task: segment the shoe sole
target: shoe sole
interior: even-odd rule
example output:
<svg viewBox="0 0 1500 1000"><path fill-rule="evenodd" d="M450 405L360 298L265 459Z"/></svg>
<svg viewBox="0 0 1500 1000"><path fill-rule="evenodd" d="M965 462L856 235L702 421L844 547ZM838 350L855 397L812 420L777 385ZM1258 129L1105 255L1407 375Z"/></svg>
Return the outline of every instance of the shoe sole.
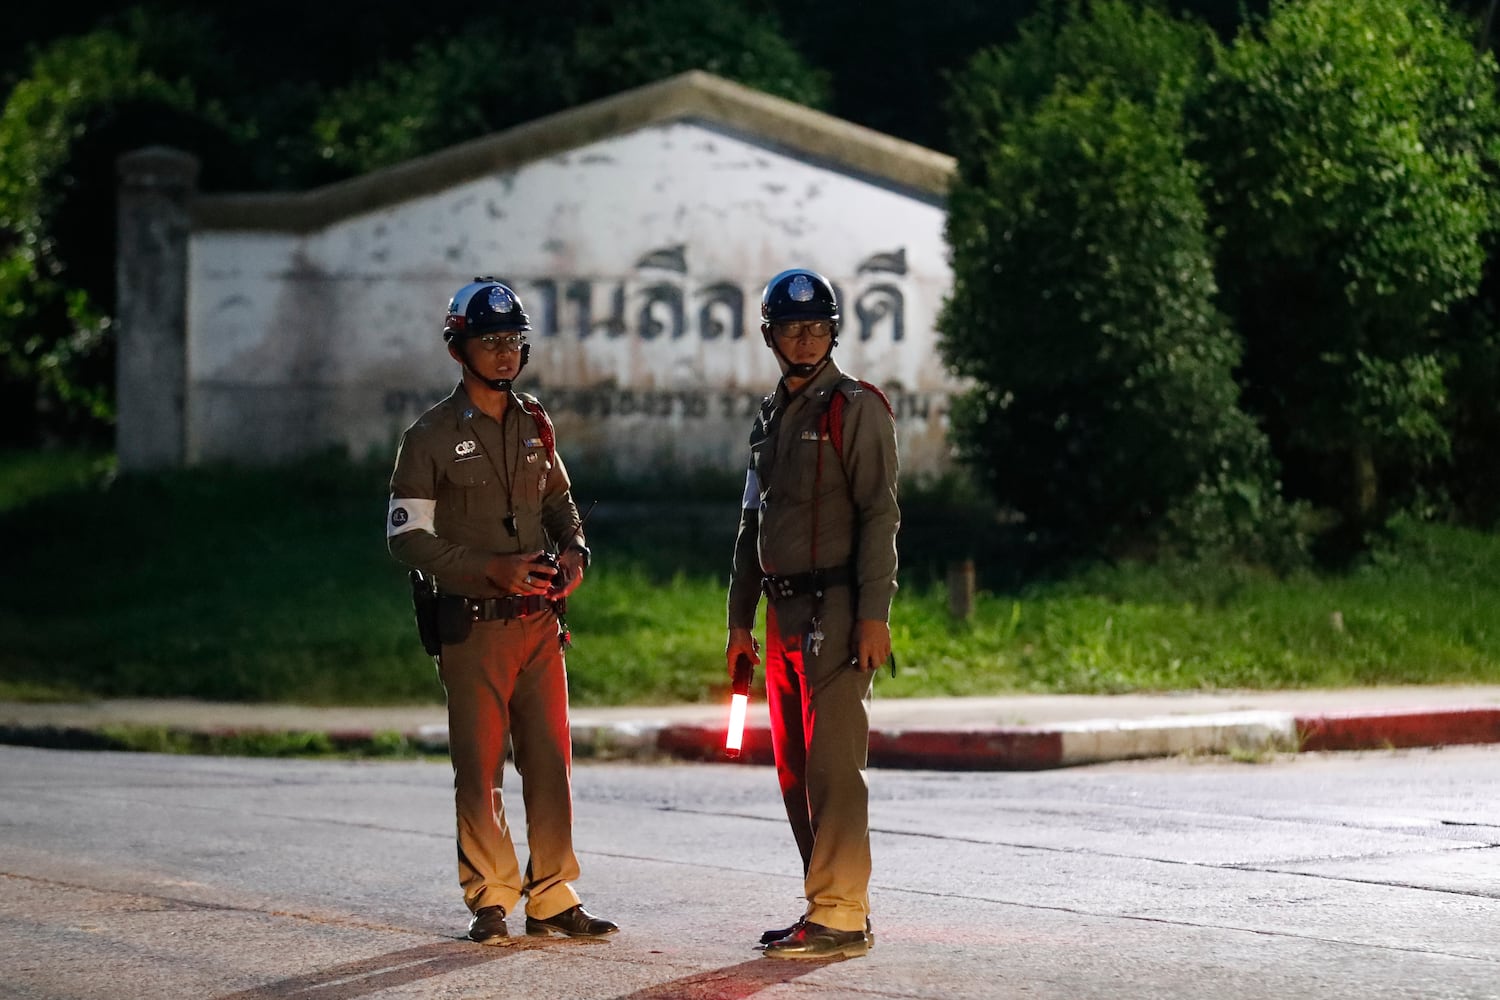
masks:
<svg viewBox="0 0 1500 1000"><path fill-rule="evenodd" d="M811 952L791 952L783 950L772 950L768 948L763 950L763 957L793 960L820 960L844 957L852 958L866 956L870 950L871 942L863 941L849 944L829 951Z"/></svg>
<svg viewBox="0 0 1500 1000"><path fill-rule="evenodd" d="M508 934L501 934L499 935L493 935L481 938L476 938L465 935L471 943L489 946L500 945L509 940Z"/></svg>
<svg viewBox="0 0 1500 1000"><path fill-rule="evenodd" d="M875 935L873 931L865 931L866 950L873 947L875 943ZM754 950L761 951L765 951L771 942L764 940L753 946Z"/></svg>
<svg viewBox="0 0 1500 1000"><path fill-rule="evenodd" d="M618 927L599 934L572 934L567 931L542 925L536 925L528 924L526 928L526 935L533 937L549 937L555 935L567 938L584 939L596 939L605 937L618 932Z"/></svg>

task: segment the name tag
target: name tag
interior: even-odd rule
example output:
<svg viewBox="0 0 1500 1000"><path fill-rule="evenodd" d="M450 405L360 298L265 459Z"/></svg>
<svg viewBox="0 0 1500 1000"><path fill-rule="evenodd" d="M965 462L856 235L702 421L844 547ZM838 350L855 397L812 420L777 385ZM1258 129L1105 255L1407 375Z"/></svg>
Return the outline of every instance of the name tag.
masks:
<svg viewBox="0 0 1500 1000"><path fill-rule="evenodd" d="M816 430L805 430L800 434L800 439L804 441L810 441L827 440L827 435L822 435Z"/></svg>
<svg viewBox="0 0 1500 1000"><path fill-rule="evenodd" d="M523 445L528 448L537 448L542 446L542 440L539 438L527 438L523 440Z"/></svg>

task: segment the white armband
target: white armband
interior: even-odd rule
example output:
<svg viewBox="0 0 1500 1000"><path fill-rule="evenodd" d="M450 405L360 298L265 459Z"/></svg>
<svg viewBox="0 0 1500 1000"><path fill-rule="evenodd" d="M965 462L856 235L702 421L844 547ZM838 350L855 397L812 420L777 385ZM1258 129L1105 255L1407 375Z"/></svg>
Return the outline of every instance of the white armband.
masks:
<svg viewBox="0 0 1500 1000"><path fill-rule="evenodd" d="M387 522L387 539L408 531L423 530L435 534L435 500L392 497L390 501Z"/></svg>
<svg viewBox="0 0 1500 1000"><path fill-rule="evenodd" d="M761 500L758 479L753 468L747 471L746 485L742 499L742 509L749 510L759 510L761 506Z"/></svg>

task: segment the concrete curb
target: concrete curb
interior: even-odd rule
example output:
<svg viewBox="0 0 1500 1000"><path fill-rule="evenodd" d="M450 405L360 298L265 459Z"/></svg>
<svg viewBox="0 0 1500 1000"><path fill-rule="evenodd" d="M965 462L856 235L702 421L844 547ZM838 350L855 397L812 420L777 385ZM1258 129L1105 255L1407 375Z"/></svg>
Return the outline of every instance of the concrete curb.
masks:
<svg viewBox="0 0 1500 1000"><path fill-rule="evenodd" d="M1204 754L1360 750L1500 743L1500 708L1439 708L1307 715L1272 711L1247 711L1131 719L1100 719L1032 726L937 728L874 728L870 735L869 766L943 770L1039 770L1113 761L1200 753ZM722 727L675 725L657 729L654 748L660 755L689 760L724 760ZM747 729L740 762L756 764L771 762L769 729Z"/></svg>
<svg viewBox="0 0 1500 1000"><path fill-rule="evenodd" d="M1245 711L1123 719L1096 719L1041 725L930 727L876 727L871 730L869 757L871 767L946 770L1041 770L1118 760L1196 754L1358 750L1500 743L1500 708L1439 708L1308 714L1273 711ZM447 726L425 725L409 733L353 728L317 733L249 727L165 727L165 733L198 752L253 753L340 752L374 757L402 752L447 753ZM574 754L579 759L724 761L722 725L618 722L609 724L575 724L572 733ZM71 726L11 724L0 726L0 743L64 749L154 749L130 738L128 726L92 728ZM739 764L769 764L772 760L770 730L763 725L747 728Z"/></svg>

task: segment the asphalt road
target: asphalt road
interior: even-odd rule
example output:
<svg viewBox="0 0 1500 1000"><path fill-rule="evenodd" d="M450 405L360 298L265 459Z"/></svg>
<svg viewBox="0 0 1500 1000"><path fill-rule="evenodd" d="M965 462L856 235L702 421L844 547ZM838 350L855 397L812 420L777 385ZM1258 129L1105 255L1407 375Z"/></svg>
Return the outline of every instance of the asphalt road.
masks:
<svg viewBox="0 0 1500 1000"><path fill-rule="evenodd" d="M1134 762L1034 773L871 772L876 946L868 957L825 964L767 960L750 948L762 928L791 921L800 911L798 864L769 768L691 764L578 766L574 785L583 892L588 907L622 923L622 933L601 942L525 939L486 949L460 940L466 917L455 884L449 768L442 762L381 763L178 757L0 748L0 998L655 998L1258 998L1500 998L1500 747L1293 756L1254 765L1219 758ZM521 796L510 796L518 831Z"/></svg>

